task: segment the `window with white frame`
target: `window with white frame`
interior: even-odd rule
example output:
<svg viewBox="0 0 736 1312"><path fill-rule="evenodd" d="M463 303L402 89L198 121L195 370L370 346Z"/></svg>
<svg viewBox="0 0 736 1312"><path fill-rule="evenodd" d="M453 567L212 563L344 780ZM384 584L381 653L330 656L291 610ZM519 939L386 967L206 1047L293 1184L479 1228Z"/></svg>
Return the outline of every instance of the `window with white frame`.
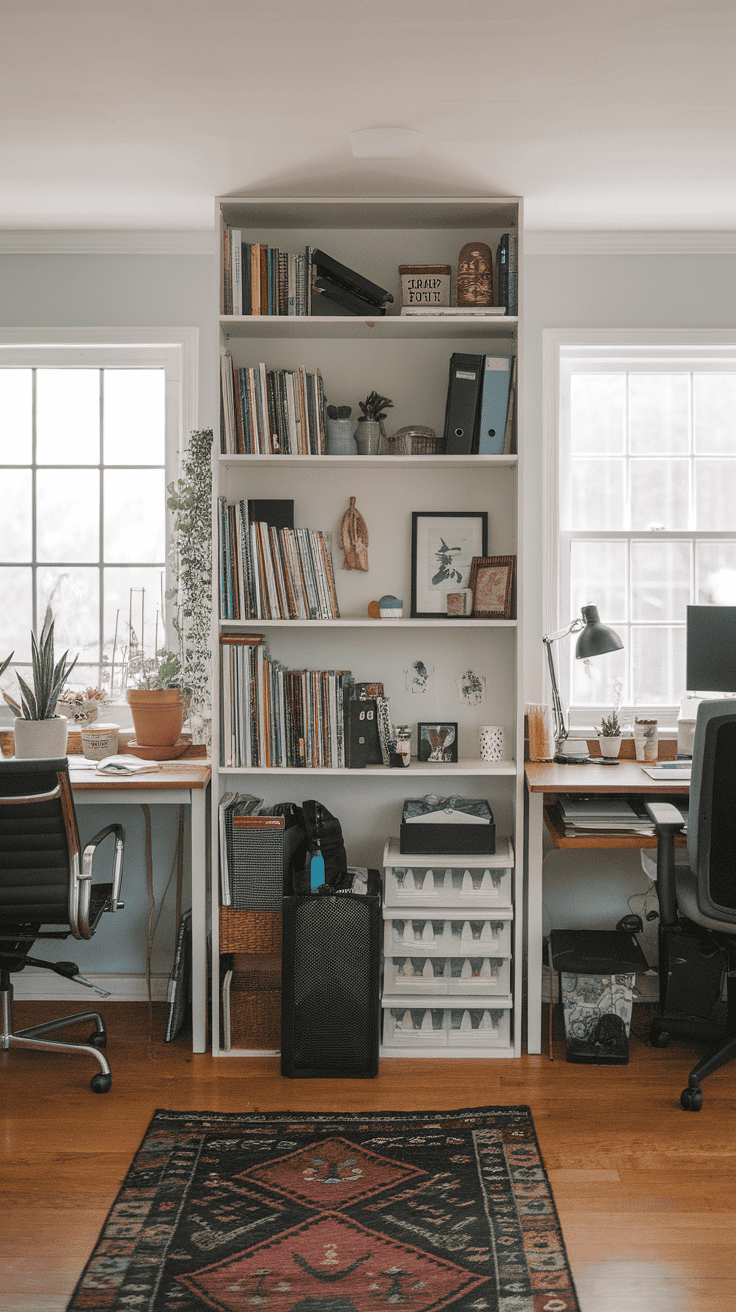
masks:
<svg viewBox="0 0 736 1312"><path fill-rule="evenodd" d="M559 656L561 681L573 724L590 725L619 701L625 715L651 713L672 724L685 689L685 628L687 604L736 604L736 335L717 334L687 342L682 334L614 336L549 333L547 345L548 382L556 399L557 432L551 436L548 517L552 571L548 580L550 628L564 627L587 604L596 604L602 621L618 631L624 649L587 663L574 660L574 640L563 644Z"/></svg>
<svg viewBox="0 0 736 1312"><path fill-rule="evenodd" d="M174 478L183 425L196 390L191 375L196 363L196 332L181 329L178 341L109 340L99 343L50 342L0 342L0 481L3 487L3 514L0 520L0 661L14 650L13 670L27 677L30 666L30 633L40 634L47 613L54 614L56 659L66 650L78 659L69 684L73 689L101 688L115 700L123 694L127 661L136 648L149 655L170 643L165 631L166 549L166 487ZM2 683L17 697L17 684L9 669Z"/></svg>

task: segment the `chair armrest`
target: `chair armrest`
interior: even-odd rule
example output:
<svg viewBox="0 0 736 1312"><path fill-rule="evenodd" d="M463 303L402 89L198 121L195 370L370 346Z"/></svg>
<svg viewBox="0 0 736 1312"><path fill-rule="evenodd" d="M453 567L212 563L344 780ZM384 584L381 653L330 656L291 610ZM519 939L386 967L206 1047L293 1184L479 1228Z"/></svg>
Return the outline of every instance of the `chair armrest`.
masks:
<svg viewBox="0 0 736 1312"><path fill-rule="evenodd" d="M683 816L675 806L669 803L651 803L644 800L644 808L658 830L671 827L675 830L682 828L685 822Z"/></svg>
<svg viewBox="0 0 736 1312"><path fill-rule="evenodd" d="M676 807L668 803L652 803L644 801L645 810L655 825L657 834L657 872L656 877L661 925L667 927L674 926L678 923L675 884L675 835L683 826L685 822L683 817Z"/></svg>
<svg viewBox="0 0 736 1312"><path fill-rule="evenodd" d="M124 826L118 823L111 823L89 840L83 849L81 879L91 881L93 860L97 848L108 835L115 834L115 846L111 901L111 911L117 911L122 877L124 845Z"/></svg>

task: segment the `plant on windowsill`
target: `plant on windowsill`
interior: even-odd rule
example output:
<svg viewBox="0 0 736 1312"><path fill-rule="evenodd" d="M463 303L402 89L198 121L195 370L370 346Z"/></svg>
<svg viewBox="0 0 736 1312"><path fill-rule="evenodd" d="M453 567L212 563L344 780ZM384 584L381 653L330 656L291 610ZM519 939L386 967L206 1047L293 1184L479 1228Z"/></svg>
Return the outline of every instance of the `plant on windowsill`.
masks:
<svg viewBox="0 0 736 1312"><path fill-rule="evenodd" d="M78 658L67 663L68 651L56 662L54 656L54 622L51 612L47 611L40 639L31 634L32 654L32 687L15 671L20 689L20 703L3 690L3 698L14 712L14 756L25 759L56 758L65 756L67 747L68 719L57 713L57 702ZM0 677L4 673L13 657L13 652L0 667Z"/></svg>
<svg viewBox="0 0 736 1312"><path fill-rule="evenodd" d="M596 730L602 757L613 758L618 758L622 737L622 732L616 708L608 717L603 717L600 725Z"/></svg>
<svg viewBox="0 0 736 1312"><path fill-rule="evenodd" d="M128 684L127 697L134 725L136 746L148 749L172 747L180 740L185 710L182 672L178 655L169 651L156 649L153 656L147 657L135 646L135 635L131 635L133 651L128 662L127 671Z"/></svg>

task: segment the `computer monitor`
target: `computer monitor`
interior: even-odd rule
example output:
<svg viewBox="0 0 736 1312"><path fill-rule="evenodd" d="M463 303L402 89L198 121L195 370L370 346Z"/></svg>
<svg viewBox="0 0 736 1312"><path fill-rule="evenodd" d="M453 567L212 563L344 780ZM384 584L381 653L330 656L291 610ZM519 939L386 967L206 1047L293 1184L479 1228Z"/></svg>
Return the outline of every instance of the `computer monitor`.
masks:
<svg viewBox="0 0 736 1312"><path fill-rule="evenodd" d="M700 605L688 605L687 610L686 651L686 687L689 692L707 692L736 693L736 606Z"/></svg>

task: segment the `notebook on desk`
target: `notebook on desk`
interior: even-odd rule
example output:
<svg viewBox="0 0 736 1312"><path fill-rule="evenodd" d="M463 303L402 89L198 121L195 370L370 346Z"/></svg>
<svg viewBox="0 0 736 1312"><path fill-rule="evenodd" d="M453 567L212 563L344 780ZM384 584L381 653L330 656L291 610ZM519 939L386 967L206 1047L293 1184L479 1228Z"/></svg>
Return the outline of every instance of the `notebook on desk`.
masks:
<svg viewBox="0 0 736 1312"><path fill-rule="evenodd" d="M684 781L689 782L691 777L691 761L673 761L654 764L650 766L642 765L643 772L650 777L664 782L669 781Z"/></svg>

